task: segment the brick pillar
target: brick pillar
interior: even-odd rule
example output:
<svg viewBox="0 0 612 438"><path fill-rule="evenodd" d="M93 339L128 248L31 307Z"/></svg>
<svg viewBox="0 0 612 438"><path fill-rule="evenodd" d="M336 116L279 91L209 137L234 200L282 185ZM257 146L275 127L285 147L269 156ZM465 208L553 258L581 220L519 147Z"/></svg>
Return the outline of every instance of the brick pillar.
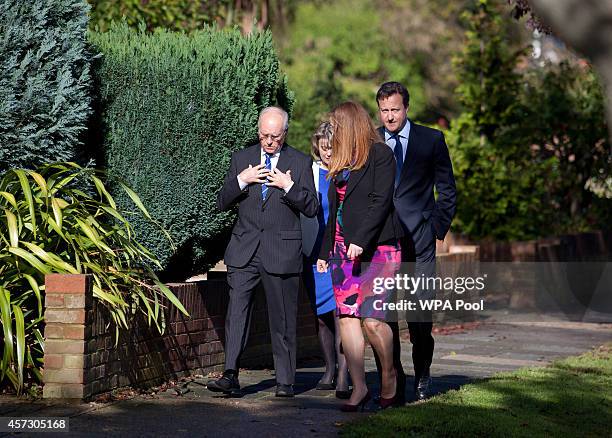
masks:
<svg viewBox="0 0 612 438"><path fill-rule="evenodd" d="M51 274L45 276L45 326L44 335L45 339L43 381L43 398L74 398L83 399L91 395L91 389L86 380L86 340L91 328L86 322L87 314L92 305L91 277L87 275Z"/></svg>

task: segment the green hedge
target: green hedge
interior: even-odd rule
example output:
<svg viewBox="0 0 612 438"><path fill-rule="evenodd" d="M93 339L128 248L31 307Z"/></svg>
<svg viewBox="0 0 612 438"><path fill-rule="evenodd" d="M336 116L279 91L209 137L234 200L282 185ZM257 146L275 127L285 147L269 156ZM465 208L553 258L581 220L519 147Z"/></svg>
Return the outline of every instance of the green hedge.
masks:
<svg viewBox="0 0 612 438"><path fill-rule="evenodd" d="M92 34L90 40L104 55L95 70L100 92L101 126L104 133L102 149L106 166L109 172L126 180L139 195L150 212L172 236L177 248L172 249L157 228L137 218L132 221L141 241L157 255L167 272L165 278L175 279L194 272L201 272L221 257L229 230L234 218L233 213L218 213L215 208L216 196L229 165L231 153L257 141L257 115L264 106L278 104L290 111L293 101L274 50L270 32L259 33L244 37L238 30L220 31L212 27L188 35L161 30L151 34L133 31L124 24L113 26L109 32Z"/></svg>
<svg viewBox="0 0 612 438"><path fill-rule="evenodd" d="M33 167L49 161L72 161L76 160L81 134L85 131L87 118L90 113L90 57L86 49L87 13L89 7L83 0L41 0L37 1L9 0L0 0L0 174L13 167Z"/></svg>

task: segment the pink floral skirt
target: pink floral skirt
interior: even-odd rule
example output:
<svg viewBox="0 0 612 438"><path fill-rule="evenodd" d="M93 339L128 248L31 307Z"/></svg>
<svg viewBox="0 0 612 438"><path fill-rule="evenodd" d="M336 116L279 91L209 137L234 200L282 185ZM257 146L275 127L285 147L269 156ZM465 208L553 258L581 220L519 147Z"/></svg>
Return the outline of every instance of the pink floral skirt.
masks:
<svg viewBox="0 0 612 438"><path fill-rule="evenodd" d="M331 272L333 288L336 301L337 316L346 315L365 318L385 319L387 312L382 303L387 303L394 299L395 290L385 288L383 282L385 278L394 278L399 271L401 263L401 250L399 242L394 245L382 245L378 246L370 262L362 262L358 259L354 260L349 260L346 254L347 249L344 242L334 241L334 248L329 261Z"/></svg>

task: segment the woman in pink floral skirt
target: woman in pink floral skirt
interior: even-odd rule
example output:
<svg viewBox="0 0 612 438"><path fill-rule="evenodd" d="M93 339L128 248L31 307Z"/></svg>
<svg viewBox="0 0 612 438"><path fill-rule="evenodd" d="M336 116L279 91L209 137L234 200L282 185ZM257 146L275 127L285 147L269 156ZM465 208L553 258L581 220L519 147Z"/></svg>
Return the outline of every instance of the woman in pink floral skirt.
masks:
<svg viewBox="0 0 612 438"><path fill-rule="evenodd" d="M331 269L333 287L337 305L337 313L340 317L340 334L353 385L353 391L348 403L341 408L345 411L354 411L364 406L371 397L365 382L364 355L365 342L361 326L362 318L370 341L381 362L381 407L386 408L396 403L397 374L393 365L393 346L391 329L385 321L387 315L383 306L392 299L394 291L374 286L374 278L393 278L400 268L401 254L399 243L402 228L393 210L393 195L396 165L392 150L380 140L365 109L355 102L346 102L335 108L330 115L330 122L333 128L332 148L333 152L328 174L332 181L329 191L330 213L317 267L322 272Z"/></svg>

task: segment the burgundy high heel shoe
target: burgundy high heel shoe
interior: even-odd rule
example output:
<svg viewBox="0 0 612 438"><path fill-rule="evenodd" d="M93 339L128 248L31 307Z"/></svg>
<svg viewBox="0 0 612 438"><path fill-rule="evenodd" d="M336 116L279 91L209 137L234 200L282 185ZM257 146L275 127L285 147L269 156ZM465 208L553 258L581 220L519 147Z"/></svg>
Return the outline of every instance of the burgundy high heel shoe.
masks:
<svg viewBox="0 0 612 438"><path fill-rule="evenodd" d="M395 394L393 397L389 398L380 397L379 402L381 409L386 409L393 406L396 406L398 401L398 395L397 390Z"/></svg>
<svg viewBox="0 0 612 438"><path fill-rule="evenodd" d="M369 391L368 391L364 397L355 405L349 404L343 404L340 409L343 412L356 412L359 408L362 412L363 411L366 403L371 399L371 395Z"/></svg>
<svg viewBox="0 0 612 438"><path fill-rule="evenodd" d="M390 407L396 406L400 406L400 400L402 395L401 393L402 387L399 374L396 374L396 388L394 396L390 398L385 398L380 396L379 402L381 409L386 409Z"/></svg>

